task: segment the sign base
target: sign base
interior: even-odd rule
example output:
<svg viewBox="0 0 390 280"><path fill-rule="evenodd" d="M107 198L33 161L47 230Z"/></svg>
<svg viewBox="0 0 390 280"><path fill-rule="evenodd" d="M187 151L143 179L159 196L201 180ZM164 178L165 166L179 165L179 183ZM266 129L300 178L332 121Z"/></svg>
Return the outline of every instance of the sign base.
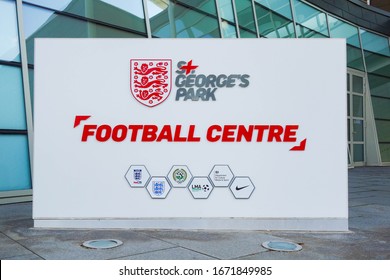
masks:
<svg viewBox="0 0 390 280"><path fill-rule="evenodd" d="M35 227L57 228L82 228L105 229L109 228L128 229L160 229L183 230L291 230L298 231L302 230L307 231L348 231L348 218L293 218L255 219L247 218L243 219L237 218L210 218L174 219L163 219L103 219L95 220L75 219L53 220L35 219L34 224Z"/></svg>

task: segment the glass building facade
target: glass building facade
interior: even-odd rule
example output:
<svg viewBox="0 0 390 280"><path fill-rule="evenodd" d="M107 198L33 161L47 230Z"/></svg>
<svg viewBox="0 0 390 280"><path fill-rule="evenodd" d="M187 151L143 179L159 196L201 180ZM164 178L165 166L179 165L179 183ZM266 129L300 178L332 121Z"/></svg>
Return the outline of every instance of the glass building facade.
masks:
<svg viewBox="0 0 390 280"><path fill-rule="evenodd" d="M32 178L32 166L34 91L34 38L148 38L157 40L159 38L345 38L347 53L347 90L346 97L348 101L348 157L351 166L366 165L390 165L390 57L389 32L385 34L357 24L337 14L322 9L308 1L291 0L110 0L0 0L0 203L31 200ZM390 13L387 18L390 23Z"/></svg>

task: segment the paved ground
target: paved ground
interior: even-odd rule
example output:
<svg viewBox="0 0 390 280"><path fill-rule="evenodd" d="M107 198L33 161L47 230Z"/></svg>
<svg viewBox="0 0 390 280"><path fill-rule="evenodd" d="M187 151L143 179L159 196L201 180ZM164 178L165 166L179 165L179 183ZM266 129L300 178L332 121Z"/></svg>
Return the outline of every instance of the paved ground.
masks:
<svg viewBox="0 0 390 280"><path fill-rule="evenodd" d="M390 167L366 167L349 170L349 218L350 232L344 233L261 231L240 232L202 231L98 230L54 230L34 229L31 217L32 209L31 203L23 203L0 206L0 259L137 259L251 259L390 259ZM293 241L303 246L303 251L286 253L266 250L260 246L262 242L276 239ZM99 238L114 238L124 241L123 245L113 249L97 250L83 248L80 244L84 241Z"/></svg>

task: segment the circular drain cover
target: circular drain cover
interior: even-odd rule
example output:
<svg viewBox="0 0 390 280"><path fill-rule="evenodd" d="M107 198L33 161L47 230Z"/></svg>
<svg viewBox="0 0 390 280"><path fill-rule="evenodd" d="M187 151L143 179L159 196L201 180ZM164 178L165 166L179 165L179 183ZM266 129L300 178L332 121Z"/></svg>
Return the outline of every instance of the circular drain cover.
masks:
<svg viewBox="0 0 390 280"><path fill-rule="evenodd" d="M303 250L302 249L302 246L298 244L292 242L280 241L265 241L267 242L263 242L262 245L264 248L276 251L290 252Z"/></svg>
<svg viewBox="0 0 390 280"><path fill-rule="evenodd" d="M122 241L114 239L99 239L97 240L90 240L83 243L82 246L93 249L108 249L116 247L122 245L123 243Z"/></svg>

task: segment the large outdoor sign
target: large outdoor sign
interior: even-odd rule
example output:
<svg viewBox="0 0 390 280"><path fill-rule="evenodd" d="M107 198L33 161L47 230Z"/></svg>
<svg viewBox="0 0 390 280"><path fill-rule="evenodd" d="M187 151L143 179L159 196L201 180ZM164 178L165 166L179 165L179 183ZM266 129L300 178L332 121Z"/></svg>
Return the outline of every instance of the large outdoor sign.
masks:
<svg viewBox="0 0 390 280"><path fill-rule="evenodd" d="M346 139L345 40L254 40L105 39L37 39L36 43L35 66L34 220L37 227L113 227L136 228L342 230L348 230Z"/></svg>

